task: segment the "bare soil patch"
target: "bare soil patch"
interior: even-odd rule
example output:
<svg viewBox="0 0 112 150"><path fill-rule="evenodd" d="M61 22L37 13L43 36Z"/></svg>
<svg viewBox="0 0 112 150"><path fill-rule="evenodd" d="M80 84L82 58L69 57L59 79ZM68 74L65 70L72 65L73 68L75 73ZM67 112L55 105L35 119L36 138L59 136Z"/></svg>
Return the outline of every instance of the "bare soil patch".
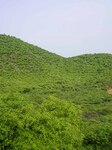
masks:
<svg viewBox="0 0 112 150"><path fill-rule="evenodd" d="M103 114L100 112L86 112L84 115L84 117L89 119L99 117Z"/></svg>
<svg viewBox="0 0 112 150"><path fill-rule="evenodd" d="M107 92L108 94L112 94L112 88L111 88L107 90Z"/></svg>

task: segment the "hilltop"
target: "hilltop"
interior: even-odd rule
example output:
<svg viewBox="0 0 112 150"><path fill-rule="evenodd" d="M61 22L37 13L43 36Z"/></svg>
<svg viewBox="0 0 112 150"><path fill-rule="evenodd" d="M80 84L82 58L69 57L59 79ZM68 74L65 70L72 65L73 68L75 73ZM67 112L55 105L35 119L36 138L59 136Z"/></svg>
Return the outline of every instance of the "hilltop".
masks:
<svg viewBox="0 0 112 150"><path fill-rule="evenodd" d="M7 120L8 120L8 114L13 111L12 116L9 115L9 121L12 125L14 120L14 115L21 115L17 112L26 112L26 116L22 116L24 122L26 117L30 118L36 124L39 117L42 112L43 116L48 112L49 114L47 120L50 116L55 118L54 123L61 122L59 117L57 121L57 113L60 113L55 111L55 106L57 111L63 110L68 113L63 115L61 112L60 116L62 117L67 115L67 119L64 119L64 125L68 122L67 126L70 133L77 131L77 136L79 134L80 140L71 135L72 138L80 143L82 142L81 147L78 145L73 146L73 143L68 143L68 147L62 146L62 149L74 148L79 149L102 149L103 147L108 150L112 148L112 130L111 126L112 122L112 95L110 91L112 90L112 54L86 54L84 55L66 58L47 51L43 49L33 45L25 42L12 36L0 35L0 94L1 102L2 114L5 113L5 120L3 118L1 114L1 119L3 124L1 133L7 131L5 136L2 135L2 143L1 150L15 148L12 142L8 145L6 141L4 140L5 138L9 140L8 133L8 129L10 125L6 125L5 121ZM77 116L77 110L79 110L79 106L82 112L82 123L80 123L82 130L75 129L75 125L76 120L73 121L74 126L73 127L71 121L72 113ZM33 135L32 133L34 130L35 126L31 127L28 126L28 134ZM21 120L21 116L19 122L15 116L15 119L18 123L18 129L21 125L21 133L23 129ZM68 130L63 130L67 137L69 136ZM35 138L32 144L32 148L36 147L34 143L36 143ZM48 111L53 106L54 113ZM11 136L13 134L14 130L10 128ZM11 141L14 137L15 143L18 138L12 136ZM59 149L57 143L59 144L59 141L54 145ZM55 126L52 121L51 123L53 127ZM73 129L73 131L70 130L70 125ZM60 137L55 137L58 141ZM49 99L47 105L46 103L47 99ZM23 133L27 131L26 127ZM57 133L57 128L51 130L55 130ZM50 149L54 149L53 145ZM47 116L46 115L44 119L45 121ZM31 120L28 120L29 125ZM22 147L25 147L24 142ZM40 114L37 113L39 109ZM59 129L61 132L61 125ZM12 147L8 148L10 144ZM23 148L27 150L29 148ZM37 114L37 116L32 114ZM4 130L4 125L6 126ZM67 127L65 125L64 129ZM13 126L16 128L16 125ZM29 113L27 113L29 109ZM38 132L36 128L36 132ZM4 148L3 143L5 146Z"/></svg>
<svg viewBox="0 0 112 150"><path fill-rule="evenodd" d="M34 46L14 37L4 35L0 35L0 48L1 62L2 68L1 72L4 72L2 71L7 70L7 74L8 72L7 68L8 70L9 68L10 73L14 71L14 73L31 73L38 72L38 73L42 71L43 70L52 68L53 65L54 67L56 63L58 67L59 62L61 61L62 57L55 54L51 53L36 46ZM5 66L5 70L4 68Z"/></svg>

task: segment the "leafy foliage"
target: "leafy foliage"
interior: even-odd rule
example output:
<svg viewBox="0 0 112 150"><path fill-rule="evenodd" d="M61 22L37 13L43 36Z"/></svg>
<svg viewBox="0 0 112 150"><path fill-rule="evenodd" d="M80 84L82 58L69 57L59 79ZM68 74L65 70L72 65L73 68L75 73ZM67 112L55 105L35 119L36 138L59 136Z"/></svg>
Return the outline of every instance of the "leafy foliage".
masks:
<svg viewBox="0 0 112 150"><path fill-rule="evenodd" d="M9 150L16 149L47 149L45 150L54 149L73 149L80 148L82 145L83 135L80 130L80 108L67 101L62 101L51 96L48 100L43 101L40 106L36 106L30 102L29 102L18 95L17 94L15 95L9 95L1 98L1 109L0 107L1 113L0 117L1 119L1 125L0 129L1 137L0 135L1 143L1 149Z"/></svg>
<svg viewBox="0 0 112 150"><path fill-rule="evenodd" d="M112 120L112 96L111 92L112 86L112 54L88 54L75 57L67 58L62 57L22 41L14 37L4 35L0 35L0 106L0 120L1 124L0 128L1 132L0 136L1 150L30 149L41 149L39 150L48 149L63 149L67 150L72 149L81 150L85 149L92 150L98 149L99 150L112 150L112 126L111 128ZM80 109L82 112L82 116L80 116Z"/></svg>

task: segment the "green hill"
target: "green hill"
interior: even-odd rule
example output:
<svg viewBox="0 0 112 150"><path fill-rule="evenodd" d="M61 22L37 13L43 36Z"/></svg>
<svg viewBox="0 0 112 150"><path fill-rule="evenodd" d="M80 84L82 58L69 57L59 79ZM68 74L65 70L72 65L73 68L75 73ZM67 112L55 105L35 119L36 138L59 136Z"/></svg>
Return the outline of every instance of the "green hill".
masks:
<svg viewBox="0 0 112 150"><path fill-rule="evenodd" d="M8 36L2 35L0 37L0 43L1 65L1 72L4 73L4 71L8 71L6 72L10 74L13 73L25 73L23 74L31 73L35 73L33 72L40 73L41 71L45 71L47 69L51 71L52 69L50 68L55 67L56 69L56 66L58 71L58 64L59 66L61 59L62 61L62 57L44 50L36 46L34 46L30 44L24 42L16 38ZM5 66L5 70L4 68Z"/></svg>
<svg viewBox="0 0 112 150"><path fill-rule="evenodd" d="M66 58L60 56L42 49L38 47L22 41L14 37L4 35L0 35L0 107L1 131L0 140L1 146L1 150L30 149L50 150L55 149L76 150L80 149L81 150L85 149L92 150L98 149L111 150L112 148L112 126L111 128L112 120L112 54L88 54L74 57Z"/></svg>

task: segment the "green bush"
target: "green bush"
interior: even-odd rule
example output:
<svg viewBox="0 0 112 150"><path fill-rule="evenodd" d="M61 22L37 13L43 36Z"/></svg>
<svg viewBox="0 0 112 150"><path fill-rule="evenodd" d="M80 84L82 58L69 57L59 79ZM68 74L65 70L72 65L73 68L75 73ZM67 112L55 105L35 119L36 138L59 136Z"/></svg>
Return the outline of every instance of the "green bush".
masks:
<svg viewBox="0 0 112 150"><path fill-rule="evenodd" d="M6 97L2 97L1 99L1 103L0 107L1 111L0 120L1 120L0 133L1 133L0 137L1 147L0 145L1 150L24 150L37 149L41 150L45 149L46 150L56 150L60 149L67 150L79 149L82 147L83 135L80 130L80 122L81 124L80 115L80 107L76 106L70 102L60 100L53 97L50 97L46 100L38 107L30 102L26 101L21 97L17 95L9 95Z"/></svg>
<svg viewBox="0 0 112 150"><path fill-rule="evenodd" d="M106 125L102 125L98 126L99 125L95 126L95 125L90 128L88 127L86 130L84 141L84 144L86 148L86 149L90 150L88 149L97 150L95 149L100 150L111 150L112 148L112 128L110 126Z"/></svg>

